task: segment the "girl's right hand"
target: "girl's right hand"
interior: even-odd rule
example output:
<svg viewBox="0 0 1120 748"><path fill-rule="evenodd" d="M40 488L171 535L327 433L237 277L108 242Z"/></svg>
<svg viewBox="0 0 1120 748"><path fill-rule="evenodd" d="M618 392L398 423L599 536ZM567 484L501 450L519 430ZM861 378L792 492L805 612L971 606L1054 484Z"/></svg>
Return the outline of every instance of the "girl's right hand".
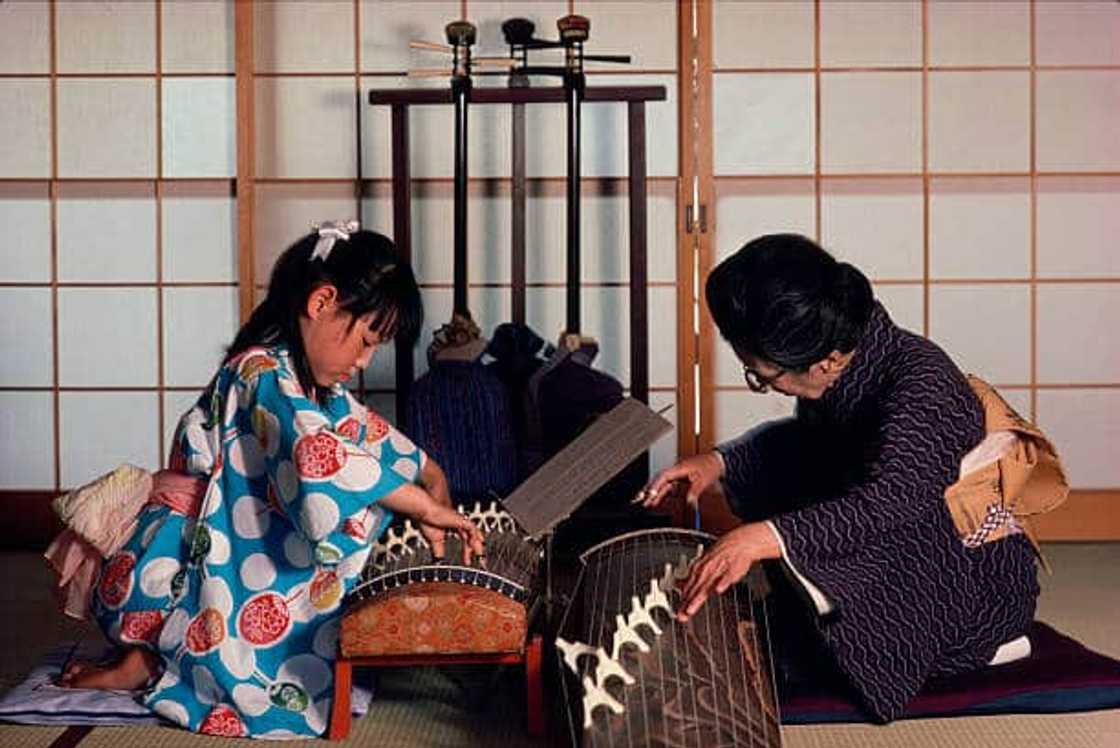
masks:
<svg viewBox="0 0 1120 748"><path fill-rule="evenodd" d="M464 565L470 566L472 555L485 560L485 550L484 537L478 527L468 518L460 514L456 510L430 498L426 505L415 517L420 524L420 530L430 544L435 557L440 558L444 557L445 538L446 532L456 533L462 542Z"/></svg>
<svg viewBox="0 0 1120 748"><path fill-rule="evenodd" d="M679 494L682 490L686 491L686 501L695 508L702 493L722 477L724 468L722 458L714 451L689 457L659 472L634 499L632 503L641 503L644 508L655 508L662 504L667 497Z"/></svg>

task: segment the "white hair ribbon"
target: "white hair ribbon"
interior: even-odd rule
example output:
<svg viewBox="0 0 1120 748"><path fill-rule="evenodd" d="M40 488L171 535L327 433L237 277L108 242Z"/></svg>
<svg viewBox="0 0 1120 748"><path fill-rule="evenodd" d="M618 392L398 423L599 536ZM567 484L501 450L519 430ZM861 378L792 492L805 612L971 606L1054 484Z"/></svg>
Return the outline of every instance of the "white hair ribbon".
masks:
<svg viewBox="0 0 1120 748"><path fill-rule="evenodd" d="M319 239L308 261L319 259L326 262L337 240L348 240L351 234L359 230L359 221L351 219L344 221L329 221L318 224L313 224L312 228L318 232Z"/></svg>

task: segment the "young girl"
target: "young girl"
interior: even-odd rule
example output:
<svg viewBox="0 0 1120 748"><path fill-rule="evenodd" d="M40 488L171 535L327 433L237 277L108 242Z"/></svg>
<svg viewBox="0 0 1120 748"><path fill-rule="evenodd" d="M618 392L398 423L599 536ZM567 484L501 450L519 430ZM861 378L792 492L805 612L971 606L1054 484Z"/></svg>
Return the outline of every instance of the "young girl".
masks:
<svg viewBox="0 0 1120 748"><path fill-rule="evenodd" d="M407 438L351 396L342 383L366 367L375 351L395 336L415 337L423 314L413 272L397 256L389 239L350 225L329 224L292 245L276 262L267 296L235 338L219 371L195 406L181 419L172 449L171 469L198 479L198 499L191 509L149 503L128 543L104 563L93 597L92 612L107 636L125 649L122 658L107 667L74 664L62 675L61 685L82 688L145 689L144 704L173 722L200 733L262 737L316 736L326 731L342 599L355 582L375 540L397 512L412 516L440 556L446 531L462 538L467 562L484 551L481 531L452 508L443 471Z"/></svg>

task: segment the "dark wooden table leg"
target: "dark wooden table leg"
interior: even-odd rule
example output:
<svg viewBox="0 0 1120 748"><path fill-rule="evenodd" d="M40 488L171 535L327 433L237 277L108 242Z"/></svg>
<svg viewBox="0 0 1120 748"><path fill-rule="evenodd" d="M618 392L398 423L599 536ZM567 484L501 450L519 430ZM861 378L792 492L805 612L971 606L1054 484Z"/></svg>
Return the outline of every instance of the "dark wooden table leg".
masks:
<svg viewBox="0 0 1120 748"><path fill-rule="evenodd" d="M541 635L536 635L531 638L526 650L525 656L527 723L527 732L533 736L541 736L545 734L546 725L545 720L542 672L542 652L543 644Z"/></svg>

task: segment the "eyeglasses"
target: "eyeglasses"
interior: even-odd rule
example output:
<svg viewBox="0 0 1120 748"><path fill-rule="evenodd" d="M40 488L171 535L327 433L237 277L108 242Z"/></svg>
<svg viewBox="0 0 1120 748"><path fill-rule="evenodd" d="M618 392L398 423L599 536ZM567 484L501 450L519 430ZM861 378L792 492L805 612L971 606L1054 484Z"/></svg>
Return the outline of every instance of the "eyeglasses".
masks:
<svg viewBox="0 0 1120 748"><path fill-rule="evenodd" d="M764 393L768 392L775 381L787 372L783 369L778 369L776 374L768 376L764 376L755 370L745 365L742 368L743 377L748 387L752 392L759 393Z"/></svg>

